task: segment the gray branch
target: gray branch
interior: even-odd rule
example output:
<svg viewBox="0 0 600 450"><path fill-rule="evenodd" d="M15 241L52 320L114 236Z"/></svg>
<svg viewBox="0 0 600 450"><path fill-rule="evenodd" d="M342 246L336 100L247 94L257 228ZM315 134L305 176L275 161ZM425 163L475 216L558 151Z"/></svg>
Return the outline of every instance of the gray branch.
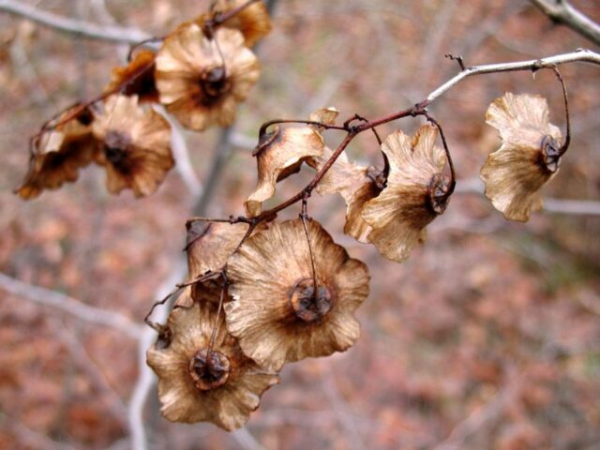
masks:
<svg viewBox="0 0 600 450"><path fill-rule="evenodd" d="M85 21L68 18L59 15L44 11L19 1L9 0L0 0L0 11L22 17L47 27L65 32L77 34L88 38L108 41L118 43L125 43L134 44L152 37L145 32L131 28L127 28L110 25L99 25Z"/></svg>
<svg viewBox="0 0 600 450"><path fill-rule="evenodd" d="M468 67L430 93L426 99L428 103L432 102L463 80L471 76L485 74L529 70L533 71L545 68L551 68L561 64L576 62L585 62L600 65L600 54L590 50L582 49L577 51L556 55L535 60L490 64Z"/></svg>
<svg viewBox="0 0 600 450"><path fill-rule="evenodd" d="M18 280L1 273L0 274L0 289L11 294L19 296L40 304L58 309L66 313L90 323L109 327L123 332L132 337L137 339L142 329L141 325L137 324L123 315L91 306L73 298L50 289L35 286Z"/></svg>
<svg viewBox="0 0 600 450"><path fill-rule="evenodd" d="M565 25L574 31L583 36L597 45L600 45L600 25L595 22L575 8L566 0L530 0L534 5L550 18L553 22Z"/></svg>

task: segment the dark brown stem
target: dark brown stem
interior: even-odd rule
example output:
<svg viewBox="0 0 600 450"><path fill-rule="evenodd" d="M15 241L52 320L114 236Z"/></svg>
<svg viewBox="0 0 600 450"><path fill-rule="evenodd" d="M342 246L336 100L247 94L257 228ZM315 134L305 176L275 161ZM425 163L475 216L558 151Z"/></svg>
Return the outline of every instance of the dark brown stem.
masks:
<svg viewBox="0 0 600 450"><path fill-rule="evenodd" d="M273 125L280 124L300 124L313 125L327 129L332 129L344 131L347 131L347 129L341 126L337 126L316 121L306 120L279 119L275 119L262 124L259 130L259 138L265 135L269 127Z"/></svg>
<svg viewBox="0 0 600 450"><path fill-rule="evenodd" d="M462 56L456 56L450 53L449 53L444 56L447 58L458 63L461 70L462 71L466 70L466 68L464 64L464 61Z"/></svg>
<svg viewBox="0 0 600 450"><path fill-rule="evenodd" d="M224 270L221 274L223 278L220 295L219 302L214 325L212 331L208 349L207 354L207 361L210 369L212 364L212 354L217 335L220 327L220 322L219 322L224 300L226 290L227 290L228 283L227 276Z"/></svg>
<svg viewBox="0 0 600 450"><path fill-rule="evenodd" d="M316 266L309 232L307 222L310 219L307 211L309 194L305 194L302 200L302 210L299 216L301 219L307 242L311 264L314 291L313 289L313 297L316 301L318 291L318 287L316 271Z"/></svg>
<svg viewBox="0 0 600 450"><path fill-rule="evenodd" d="M221 24L230 19L239 13L243 10L255 3L256 3L262 0L248 0L247 2L239 6L224 13L217 13L212 19L212 25L215 26L221 25Z"/></svg>
<svg viewBox="0 0 600 450"><path fill-rule="evenodd" d="M570 118L568 97L566 88L564 80L557 67L555 66L553 70L561 85L563 96L565 108L566 122L566 135L565 140L559 151L559 156L564 155L568 149L571 141L571 137Z"/></svg>
<svg viewBox="0 0 600 450"><path fill-rule="evenodd" d="M447 158L451 175L451 183L446 198L450 196L454 191L456 184L456 177L455 170L453 162L442 127L433 117L426 113L424 114L428 121L435 125L439 131L445 153L446 153Z"/></svg>
<svg viewBox="0 0 600 450"><path fill-rule="evenodd" d="M140 47L146 44L156 42L162 41L165 39L165 35L161 37L153 37L146 39L143 40L131 46L129 51L127 55L127 61L130 62L133 58L133 53Z"/></svg>

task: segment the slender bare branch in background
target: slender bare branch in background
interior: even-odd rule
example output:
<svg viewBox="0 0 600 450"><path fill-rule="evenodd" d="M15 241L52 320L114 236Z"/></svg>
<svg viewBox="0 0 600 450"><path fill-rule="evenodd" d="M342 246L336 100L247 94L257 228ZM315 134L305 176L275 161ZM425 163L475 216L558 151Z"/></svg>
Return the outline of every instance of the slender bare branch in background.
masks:
<svg viewBox="0 0 600 450"><path fill-rule="evenodd" d="M494 73L511 72L511 71L538 70L544 68L552 68L561 64L576 62L585 62L600 65L600 54L590 50L582 49L577 51L555 55L534 60L490 64L467 67L466 69L461 71L455 76L441 85L427 96L427 102L431 103L465 79L471 76Z"/></svg>
<svg viewBox="0 0 600 450"><path fill-rule="evenodd" d="M346 436L346 440L350 449L359 450L367 448L363 442L361 437L358 432L354 419L348 409L345 401L340 393L334 376L329 369L321 369L320 374L321 382L323 390L343 430L343 435Z"/></svg>
<svg viewBox="0 0 600 450"><path fill-rule="evenodd" d="M127 407L121 398L109 383L105 376L103 369L92 358L85 347L75 334L67 328L63 324L59 323L56 327L56 331L63 340L71 353L76 364L82 372L86 373L95 388L104 395L103 399L106 399L106 405L117 419L126 425L127 421Z"/></svg>
<svg viewBox="0 0 600 450"><path fill-rule="evenodd" d="M520 382L514 368L509 368L509 372L507 379L503 388L498 390L497 394L493 397L483 406L468 416L456 425L446 440L434 447L434 450L460 450L465 448L467 439L478 432L483 432L486 426L496 421L508 405L513 402L520 389Z"/></svg>
<svg viewBox="0 0 600 450"><path fill-rule="evenodd" d="M544 198L544 210L551 213L573 215L582 215L595 216L600 215L600 201L586 200L568 200L549 198ZM455 193L459 194L472 193L483 194L484 190L483 182L478 178L474 177L458 181Z"/></svg>
<svg viewBox="0 0 600 450"><path fill-rule="evenodd" d="M147 436L144 424L144 409L148 396L157 381L153 371L146 364L146 351L154 342L156 338L156 334L155 330L149 327L145 327L139 338L138 353L138 362L139 374L129 404L128 418L132 444L132 448L136 450L143 450L147 449ZM161 298L171 291L173 286L180 281L185 274L187 261L182 258L177 262L172 273L162 284L157 292L156 297ZM169 307L167 306L161 308L157 308L152 318L154 322L165 323L169 313Z"/></svg>
<svg viewBox="0 0 600 450"><path fill-rule="evenodd" d="M203 187L196 174L191 160L189 151L182 126L167 112L162 105L155 108L171 125L171 146L176 163L175 168L179 173L190 194L194 198L201 194Z"/></svg>
<svg viewBox="0 0 600 450"><path fill-rule="evenodd" d="M565 0L529 0L538 8L552 20L553 22L564 25L598 45L600 45L600 25L596 23L571 5L569 1Z"/></svg>
<svg viewBox="0 0 600 450"><path fill-rule="evenodd" d="M6 292L40 304L45 306L49 306L59 310L90 323L113 328L122 332L129 336L137 339L141 332L142 326L132 321L123 315L91 306L73 298L50 289L40 287L25 283L0 272L0 288Z"/></svg>
<svg viewBox="0 0 600 450"><path fill-rule="evenodd" d="M232 436L240 446L243 450L266 450L246 428L242 428L237 430L236 430L231 433Z"/></svg>
<svg viewBox="0 0 600 450"><path fill-rule="evenodd" d="M28 5L22 2L13 0L0 0L0 11L23 17L39 24L58 30L65 32L78 34L87 38L103 40L119 43L127 43L134 44L152 37L144 32L131 28L126 28L108 25L98 25L88 22L64 17L48 12L43 11L33 6Z"/></svg>
<svg viewBox="0 0 600 450"><path fill-rule="evenodd" d="M65 443L55 441L43 434L36 432L25 425L15 418L10 416L3 412L0 415L0 424L6 424L10 430L31 448L35 448L49 450L75 450L75 447L72 446Z"/></svg>

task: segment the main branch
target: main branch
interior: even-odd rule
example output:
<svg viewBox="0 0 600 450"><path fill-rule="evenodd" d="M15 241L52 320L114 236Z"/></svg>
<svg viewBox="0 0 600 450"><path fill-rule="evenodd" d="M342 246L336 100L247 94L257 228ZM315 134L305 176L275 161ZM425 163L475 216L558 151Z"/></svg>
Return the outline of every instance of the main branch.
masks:
<svg viewBox="0 0 600 450"><path fill-rule="evenodd" d="M134 29L107 25L98 25L88 22L64 17L59 15L44 11L19 1L9 0L0 0L0 10L10 14L16 15L48 27L64 32L77 34L88 38L109 41L119 43L135 44L150 38L148 34L142 31Z"/></svg>
<svg viewBox="0 0 600 450"><path fill-rule="evenodd" d="M600 46L600 25L595 22L575 8L566 0L529 0L538 8L555 22L566 26Z"/></svg>

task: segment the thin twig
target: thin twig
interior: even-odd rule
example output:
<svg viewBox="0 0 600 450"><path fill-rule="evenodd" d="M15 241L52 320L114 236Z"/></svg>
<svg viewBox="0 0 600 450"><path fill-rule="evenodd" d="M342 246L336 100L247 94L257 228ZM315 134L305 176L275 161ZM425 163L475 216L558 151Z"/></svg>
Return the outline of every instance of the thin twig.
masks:
<svg viewBox="0 0 600 450"><path fill-rule="evenodd" d="M576 9L566 0L529 0L554 22L564 25L598 45L600 45L600 25L592 20Z"/></svg>
<svg viewBox="0 0 600 450"><path fill-rule="evenodd" d="M78 300L53 290L32 285L0 273L0 289L10 293L46 306L50 306L87 322L112 328L123 332L129 336L134 338L138 338L142 330L142 326L132 321L125 316L117 313L90 306Z"/></svg>
<svg viewBox="0 0 600 450"><path fill-rule="evenodd" d="M538 70L542 68L551 68L561 64L576 62L586 62L600 65L600 54L590 50L584 49L576 51L552 56L535 60L531 60L516 62L511 62L491 64L468 67L430 93L426 99L428 105L466 78L475 75L515 71Z"/></svg>
<svg viewBox="0 0 600 450"><path fill-rule="evenodd" d="M186 141L183 134L183 130L180 124L168 113L164 107L156 105L155 109L168 121L171 126L171 145L176 165L176 169L179 173L190 194L194 198L201 194L203 187L195 172L191 161L190 154Z"/></svg>
<svg viewBox="0 0 600 450"><path fill-rule="evenodd" d="M98 25L85 21L68 18L41 10L35 7L19 1L11 0L0 0L0 11L19 16L59 31L77 34L84 37L118 43L127 43L134 44L140 41L150 38L151 36L137 29L120 27L109 25Z"/></svg>
<svg viewBox="0 0 600 450"><path fill-rule="evenodd" d="M143 450L147 449L147 441L146 430L144 424L144 407L149 394L155 384L156 380L154 373L146 364L146 351L154 342L156 338L156 334L153 328L146 327L140 335L138 349L138 359L139 375L129 402L128 415L129 428L131 437L131 448L138 450ZM175 266L173 272L164 282L158 290L158 296L164 296L182 277L186 271L186 266L187 262L182 258ZM155 313L153 318L160 322L165 322L168 316L169 308L161 308Z"/></svg>
<svg viewBox="0 0 600 450"><path fill-rule="evenodd" d="M77 365L82 371L86 373L93 384L99 391L105 393L107 406L118 420L119 419L122 423L127 423L127 408L121 397L117 393L110 384L105 375L101 367L94 361L81 341L76 337L72 331L61 324L55 328L68 347Z"/></svg>
<svg viewBox="0 0 600 450"><path fill-rule="evenodd" d="M573 215L600 216L600 201L586 200L569 200L550 198L544 198L544 210L549 213ZM463 194L474 193L484 195L484 189L483 182L478 178L474 177L461 180L457 183L455 194Z"/></svg>

